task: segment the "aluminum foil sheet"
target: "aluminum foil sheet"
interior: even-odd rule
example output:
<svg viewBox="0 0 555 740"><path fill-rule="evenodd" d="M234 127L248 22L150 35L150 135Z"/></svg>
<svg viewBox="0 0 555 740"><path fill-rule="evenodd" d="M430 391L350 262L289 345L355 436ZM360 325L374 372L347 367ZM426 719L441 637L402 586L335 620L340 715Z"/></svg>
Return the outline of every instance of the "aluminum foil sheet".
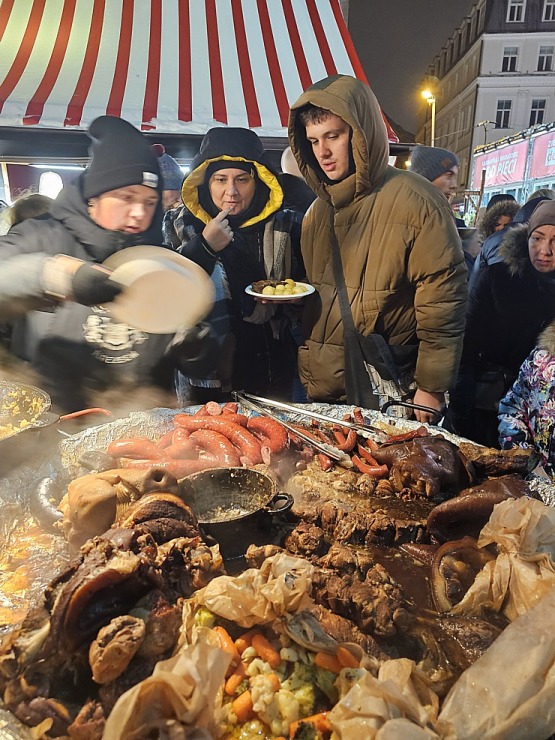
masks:
<svg viewBox="0 0 555 740"><path fill-rule="evenodd" d="M105 451L110 442L123 436L142 436L154 440L173 427L173 417L178 413L195 413L201 407L195 406L182 410L175 410L164 408L153 409L149 411L132 413L127 417L103 425L90 428L63 441L60 446L60 455L61 469L58 474L67 475L70 479L86 472L79 464L79 458L85 452L92 450ZM318 403L298 404L299 413L275 411L274 416L295 423L307 422L302 413L303 409L340 419L347 413L351 413L355 407L347 405L333 405ZM362 413L366 423L393 434L416 429L423 425L420 422L389 416L377 411L366 410ZM531 474L528 479L533 490L547 505L555 506L555 484L545 476ZM457 445L466 440L445 430L441 426L425 425L432 434L440 434ZM253 412L245 410L246 415L250 416Z"/></svg>
<svg viewBox="0 0 555 740"><path fill-rule="evenodd" d="M34 737L29 728L22 724L12 713L0 708L0 740L30 740Z"/></svg>

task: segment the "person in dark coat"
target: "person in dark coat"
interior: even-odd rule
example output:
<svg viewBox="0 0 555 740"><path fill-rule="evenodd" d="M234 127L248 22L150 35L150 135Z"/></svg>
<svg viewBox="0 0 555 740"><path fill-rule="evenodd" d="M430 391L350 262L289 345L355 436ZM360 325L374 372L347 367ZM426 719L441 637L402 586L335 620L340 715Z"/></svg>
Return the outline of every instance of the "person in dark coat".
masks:
<svg viewBox="0 0 555 740"><path fill-rule="evenodd" d="M511 221L500 229L491 234L483 243L479 253L474 262L473 268L469 278L469 282L468 286L469 292L473 291L477 282L480 273L488 266L502 261L499 251L500 247L503 242L508 231L514 227L528 223L531 215L535 209L543 200L547 200L546 196L540 196L531 198L522 206L517 210Z"/></svg>
<svg viewBox="0 0 555 740"><path fill-rule="evenodd" d="M456 154L446 149L435 147L420 146L413 148L410 159L410 171L420 175L430 181L446 198L450 202L457 189L459 167L460 163ZM464 220L453 215L457 228L466 228Z"/></svg>
<svg viewBox="0 0 555 740"><path fill-rule="evenodd" d="M470 294L462 358L456 387L450 392L449 427L458 434L490 446L497 446L497 413L499 401L513 383L524 360L534 347L539 334L555 317L555 238L555 201L544 200L536 208L527 223L508 230L499 251L501 261L486 267L479 276L474 291Z"/></svg>
<svg viewBox="0 0 555 740"><path fill-rule="evenodd" d="M46 217L25 220L0 239L0 320L13 323L11 350L15 356L28 362L38 374L41 385L51 394L56 409L68 412L99 405L98 395L101 391L120 389L119 398L140 388L159 386L171 389L172 367L192 359L200 362L205 352L216 347L207 342L204 348L198 347L196 332L175 336L149 334L113 320L104 306L122 291L122 287L110 279L111 271L101 264L118 250L142 244L161 245L160 174L157 159L143 135L132 125L118 117L102 116L92 122L88 132L92 141L90 165L77 179L62 189Z"/></svg>
<svg viewBox="0 0 555 740"><path fill-rule="evenodd" d="M216 291L216 304L207 319L219 337L221 350L218 364L208 376L178 376L178 393L182 403L198 403L226 398L231 389L248 391L259 395L290 399L297 370L297 348L291 333L292 323L297 321L294 307L256 301L244 291L251 283L266 279L282 280L289 277L300 281L304 276L300 248L300 222L296 212L282 208L283 190L277 175L266 162L262 141L249 129L217 127L207 131L182 187L183 207L168 212L164 219L164 236L168 244L180 244L178 251L204 268L212 277Z"/></svg>

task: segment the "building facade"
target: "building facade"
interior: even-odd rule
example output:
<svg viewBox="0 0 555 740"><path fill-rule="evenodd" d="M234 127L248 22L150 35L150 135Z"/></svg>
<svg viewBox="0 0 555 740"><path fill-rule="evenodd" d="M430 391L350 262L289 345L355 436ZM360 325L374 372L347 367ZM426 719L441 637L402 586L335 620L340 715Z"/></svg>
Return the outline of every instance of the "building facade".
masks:
<svg viewBox="0 0 555 740"><path fill-rule="evenodd" d="M431 87L435 97L435 145L455 152L461 160L459 185L474 190L474 154L476 147L488 146L496 141L517 135L524 130L555 121L555 0L478 0L460 25L449 38L428 69L422 88ZM423 101L417 141L423 144L430 144L432 107Z"/></svg>

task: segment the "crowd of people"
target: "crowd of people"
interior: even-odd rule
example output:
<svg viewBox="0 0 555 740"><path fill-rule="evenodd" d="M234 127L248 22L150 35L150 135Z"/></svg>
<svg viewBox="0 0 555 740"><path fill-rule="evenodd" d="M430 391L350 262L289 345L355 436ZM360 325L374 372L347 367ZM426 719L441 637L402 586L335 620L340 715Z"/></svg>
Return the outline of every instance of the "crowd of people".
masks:
<svg viewBox="0 0 555 740"><path fill-rule="evenodd" d="M472 235L473 249L467 249L467 226L456 219L449 202L457 186L459 162L455 154L439 147L416 146L408 172L388 165L388 137L378 102L367 85L347 75L335 75L313 85L290 107L289 146L282 157L281 171L273 165L258 136L249 129L216 127L207 132L186 176L173 158L124 120L104 115L90 124L90 165L52 201L28 202L0 240L0 320L11 354L33 370L59 410L71 411L93 405L103 390L117 387L123 393L147 386L173 393L176 406L226 400L234 389L286 400L362 404L374 409L392 400L421 422L434 422L444 415L447 429L489 446L533 446L548 470L555 460L555 192L539 191L521 205L508 195L491 198ZM171 335L146 333L112 319L109 304L123 289L103 263L116 251L139 244L160 245L193 261L210 276L216 297L205 321ZM244 290L255 281L305 280L316 289L310 297L277 302L249 296Z"/></svg>

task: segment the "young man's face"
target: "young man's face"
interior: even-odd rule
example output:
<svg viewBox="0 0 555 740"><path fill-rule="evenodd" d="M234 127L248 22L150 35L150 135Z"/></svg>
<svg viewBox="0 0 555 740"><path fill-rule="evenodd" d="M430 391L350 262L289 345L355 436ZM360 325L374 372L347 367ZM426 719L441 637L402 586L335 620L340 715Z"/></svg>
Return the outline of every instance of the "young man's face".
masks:
<svg viewBox="0 0 555 740"><path fill-rule="evenodd" d="M330 113L329 117L317 123L310 123L306 125L306 136L311 145L318 164L330 180L337 182L342 180L350 174L350 148L351 128L343 119L336 115Z"/></svg>
<svg viewBox="0 0 555 740"><path fill-rule="evenodd" d="M459 167L455 165L450 169L432 181L432 184L449 199L455 194L457 187Z"/></svg>
<svg viewBox="0 0 555 740"><path fill-rule="evenodd" d="M155 189L142 185L133 185L106 192L90 199L89 215L92 220L104 229L134 234L146 231L150 225L159 199L158 193Z"/></svg>

